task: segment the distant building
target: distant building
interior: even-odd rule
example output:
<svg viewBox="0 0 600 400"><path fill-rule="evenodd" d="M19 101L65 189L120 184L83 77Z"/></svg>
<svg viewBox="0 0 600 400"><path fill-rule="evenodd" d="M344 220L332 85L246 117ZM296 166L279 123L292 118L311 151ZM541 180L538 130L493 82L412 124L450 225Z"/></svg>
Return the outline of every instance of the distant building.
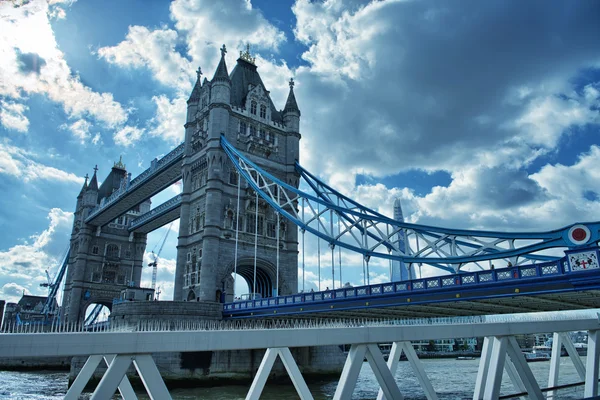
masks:
<svg viewBox="0 0 600 400"><path fill-rule="evenodd" d="M4 310L5 306L5 302L4 300L0 300L0 328L3 326L2 321L3 323Z"/></svg>
<svg viewBox="0 0 600 400"><path fill-rule="evenodd" d="M18 303L10 303L6 304L4 316L4 325L6 326L14 324L29 324L44 321L45 317L42 312L48 297L42 296L25 295L25 293ZM49 318L52 319L59 311L58 303L54 299L50 309Z"/></svg>
<svg viewBox="0 0 600 400"><path fill-rule="evenodd" d="M393 282L414 279L413 269L402 261L392 261L392 272L391 281ZM399 251L394 252L394 255L403 255L407 254L407 247L406 238L404 232L397 233L396 239ZM397 221L404 222L403 213L401 203L401 199L397 198L394 203L394 213L393 218Z"/></svg>

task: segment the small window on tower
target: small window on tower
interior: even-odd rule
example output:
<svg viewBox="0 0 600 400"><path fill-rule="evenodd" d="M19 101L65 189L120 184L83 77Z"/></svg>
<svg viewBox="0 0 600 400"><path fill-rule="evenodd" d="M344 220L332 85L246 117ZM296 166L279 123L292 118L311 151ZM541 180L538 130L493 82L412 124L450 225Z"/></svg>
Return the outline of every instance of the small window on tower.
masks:
<svg viewBox="0 0 600 400"><path fill-rule="evenodd" d="M265 105L261 105L260 108L260 117L262 118L266 118L266 107Z"/></svg>
<svg viewBox="0 0 600 400"><path fill-rule="evenodd" d="M233 169L231 169L229 175L229 183L233 185L237 185L237 171Z"/></svg>
<svg viewBox="0 0 600 400"><path fill-rule="evenodd" d="M244 121L240 121L240 125L239 132L244 135L246 134L247 130L247 126L245 122Z"/></svg>
<svg viewBox="0 0 600 400"><path fill-rule="evenodd" d="M93 246L92 249L92 254L97 255L99 253L99 249L98 246Z"/></svg>
<svg viewBox="0 0 600 400"><path fill-rule="evenodd" d="M256 115L257 111L257 103L254 101L252 101L251 104L251 114L252 114Z"/></svg>

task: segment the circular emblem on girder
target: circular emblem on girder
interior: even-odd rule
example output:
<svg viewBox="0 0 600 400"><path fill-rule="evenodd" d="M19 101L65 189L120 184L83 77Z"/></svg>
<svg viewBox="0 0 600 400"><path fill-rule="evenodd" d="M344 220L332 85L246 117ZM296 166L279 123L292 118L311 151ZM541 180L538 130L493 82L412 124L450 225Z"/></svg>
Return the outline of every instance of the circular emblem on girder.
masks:
<svg viewBox="0 0 600 400"><path fill-rule="evenodd" d="M591 237L591 233L588 227L578 224L580 225L575 225L569 229L568 237L571 242L576 245L582 245L587 243Z"/></svg>

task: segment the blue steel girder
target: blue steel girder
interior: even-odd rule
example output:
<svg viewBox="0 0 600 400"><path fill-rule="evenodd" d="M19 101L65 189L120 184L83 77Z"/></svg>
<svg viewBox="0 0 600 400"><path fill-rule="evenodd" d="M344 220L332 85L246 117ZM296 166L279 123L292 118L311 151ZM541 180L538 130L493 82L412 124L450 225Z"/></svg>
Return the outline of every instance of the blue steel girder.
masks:
<svg viewBox="0 0 600 400"><path fill-rule="evenodd" d="M149 168L125 185L122 186L108 197L97 207L91 211L85 222L91 225L102 226L120 216L139 204L165 189L167 187L181 179L181 170L180 163L183 157L184 149L184 144L182 143L173 150L159 160L154 160Z"/></svg>
<svg viewBox="0 0 600 400"><path fill-rule="evenodd" d="M385 218L387 217L375 211L363 206L350 198L337 191L322 181L305 169L296 161L295 169L300 175L317 194L320 198L333 204L342 205L347 208L362 210L363 212ZM527 255L523 258L534 261L547 261L556 260L558 257L538 255ZM474 248L479 248L480 246L475 244L463 241L457 241L459 245ZM440 240L443 236L429 232L429 235ZM391 246L387 243L382 243L390 250ZM346 215L341 214L341 218L349 219ZM494 249L487 249L486 252L494 252ZM372 233L366 232L371 237L375 236ZM443 240L447 241L450 239L446 238ZM332 202L337 200L337 204Z"/></svg>
<svg viewBox="0 0 600 400"><path fill-rule="evenodd" d="M514 265L521 264L527 260L540 261L554 260L558 258L531 253L558 247L569 248L593 244L599 240L600 222L575 224L548 232L503 232L444 228L396 221L359 204L319 181L298 164L297 169L310 187L318 193L316 197L281 181L259 167L222 137L220 143L238 171L255 191L275 209L302 229L311 233L326 241L332 246L339 246L361 254L368 260L372 256L385 259L403 261L407 263L423 263L447 270L455 271L465 264L501 259L510 260ZM392 254L399 251L395 237L402 231L407 239L408 254ZM576 229L585 230L587 234L584 241L577 242L569 235ZM339 221L340 229L336 231L333 220Z"/></svg>
<svg viewBox="0 0 600 400"><path fill-rule="evenodd" d="M128 228L129 232L134 232L148 233L165 225L179 218L180 216L180 211L182 196L179 194L149 211L132 220L130 225Z"/></svg>

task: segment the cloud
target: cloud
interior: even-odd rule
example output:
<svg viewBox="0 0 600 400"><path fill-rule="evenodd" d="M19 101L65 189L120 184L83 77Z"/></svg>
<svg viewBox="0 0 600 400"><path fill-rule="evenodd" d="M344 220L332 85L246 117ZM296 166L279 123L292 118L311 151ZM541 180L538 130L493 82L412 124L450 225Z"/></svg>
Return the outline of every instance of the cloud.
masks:
<svg viewBox="0 0 600 400"><path fill-rule="evenodd" d="M31 153L12 145L5 141L4 143L0 143L0 174L6 174L23 180L27 182L38 180L69 182L83 184L83 178L79 177L72 173L63 171L54 167L42 164L34 160L35 154Z"/></svg>
<svg viewBox="0 0 600 400"><path fill-rule="evenodd" d="M41 1L26 3L19 7L13 7L7 2L0 4L0 18L3 28L0 34L0 71L4 77L10 75L11 79L0 80L0 95L20 100L25 94L42 94L61 105L69 117L76 118L87 116L94 118L110 127L120 126L128 119L127 111L114 99L112 93L98 93L83 84L78 75L73 74L64 58L64 54L59 50L48 18L49 8L48 3Z"/></svg>
<svg viewBox="0 0 600 400"><path fill-rule="evenodd" d="M467 167L508 165L516 170L554 149L558 140L569 128L598 122L597 95L577 93L570 81L581 69L598 66L596 46L589 33L600 33L600 28L590 13L597 12L598 5L569 6L569 18L565 18L562 7L548 8L544 2L535 2L526 10L517 2L469 2L469 6L451 8L435 2L380 1L363 4L338 1L318 2L298 0L293 8L298 21L295 31L296 39L310 48L301 56L310 64L295 71L297 80L296 95L303 117L301 122L303 138L302 161L309 169L328 177L344 170L349 181L358 173L381 177L412 169L458 171ZM544 15L532 25L524 22L533 15ZM327 149L327 157L321 157L323 149ZM559 52L570 57L556 57Z"/></svg>
<svg viewBox="0 0 600 400"><path fill-rule="evenodd" d="M27 74L28 73L34 73L39 74L42 67L46 65L46 61L34 53L22 53L16 48L17 61L20 72Z"/></svg>
<svg viewBox="0 0 600 400"><path fill-rule="evenodd" d="M84 119L80 119L69 125L63 124L59 127L62 129L71 131L74 137L79 140L82 144L86 142L91 136L89 130L92 124Z"/></svg>
<svg viewBox="0 0 600 400"><path fill-rule="evenodd" d="M0 251L0 257L3 261L0 265L0 274L6 282L1 289L4 298L8 301L17 302L25 288L27 294L45 295L46 291L39 287L39 283L46 281L44 270L48 269L51 274L56 270L63 248L67 243L74 213L64 211L54 207L48 212L49 225L47 229L38 234L31 237L33 243L27 243L16 245L4 251Z"/></svg>
<svg viewBox="0 0 600 400"><path fill-rule="evenodd" d="M112 136L116 144L126 147L128 147L140 140L145 130L135 127L130 126L126 126L118 131Z"/></svg>
<svg viewBox="0 0 600 400"><path fill-rule="evenodd" d="M213 68L217 65L219 54L214 51L215 47L220 47L221 43L226 43L230 50L228 61L230 66L237 57L233 49L243 49L247 43L257 48L277 51L278 47L286 40L284 33L271 24L264 16L260 10L253 8L251 2L244 0L231 0L223 2L216 2L209 0L174 0L170 7L171 16L177 30L185 35L189 54L195 64L202 62L203 66ZM215 43L214 38L218 38L219 42Z"/></svg>
<svg viewBox="0 0 600 400"><path fill-rule="evenodd" d="M136 68L145 67L149 68L156 80L167 86L176 88L183 92L191 91L195 76L190 61L182 57L175 49L179 41L177 32L171 29L158 29L151 31L147 28L142 26L130 26L125 40L113 47L103 47L97 50L97 55L110 63L123 67L131 67Z"/></svg>
<svg viewBox="0 0 600 400"><path fill-rule="evenodd" d="M23 104L12 102L8 102L0 99L0 122L6 129L10 129L15 130L21 132L27 132L29 125L29 120L24 114L28 107Z"/></svg>
<svg viewBox="0 0 600 400"><path fill-rule="evenodd" d="M186 121L187 107L186 97L182 95L171 100L166 95L152 96L152 100L156 105L156 112L149 124L154 127L148 132L153 136L160 137L172 144L180 144L184 139L184 125Z"/></svg>

